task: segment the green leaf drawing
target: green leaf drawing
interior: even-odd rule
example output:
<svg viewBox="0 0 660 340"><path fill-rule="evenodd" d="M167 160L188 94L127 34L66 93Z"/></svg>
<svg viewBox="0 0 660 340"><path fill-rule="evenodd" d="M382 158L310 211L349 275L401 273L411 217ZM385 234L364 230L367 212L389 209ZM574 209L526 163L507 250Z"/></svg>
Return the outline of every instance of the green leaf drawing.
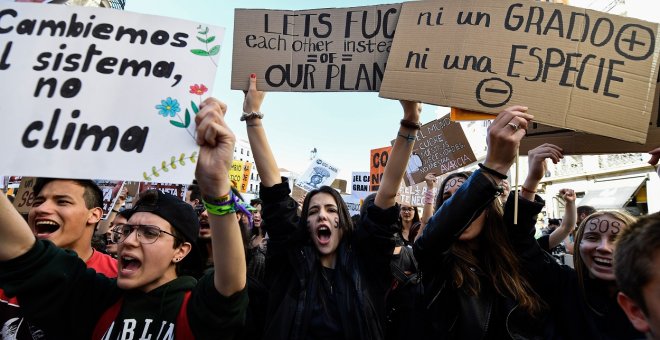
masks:
<svg viewBox="0 0 660 340"><path fill-rule="evenodd" d="M205 43L206 43L206 39L202 37L198 36L197 37L197 38L200 42Z"/></svg>
<svg viewBox="0 0 660 340"><path fill-rule="evenodd" d="M205 43L210 43L214 41L216 37L214 36L213 36L209 37L209 38L205 40Z"/></svg>
<svg viewBox="0 0 660 340"><path fill-rule="evenodd" d="M156 177L160 177L159 169L167 173L171 170L177 169L177 161L182 166L186 165L185 159L189 159L193 164L196 163L197 151L194 151L191 155L187 157L185 153L181 153L179 157L171 156L170 161L162 161L159 168L155 166L152 167L150 173L146 172L146 171L142 173L144 180L148 181L152 181L153 179L152 175Z"/></svg>
<svg viewBox="0 0 660 340"><path fill-rule="evenodd" d="M192 49L191 52L196 55L201 56L208 56L210 55L209 52L206 51L201 49Z"/></svg>
<svg viewBox="0 0 660 340"><path fill-rule="evenodd" d="M217 45L213 47L208 51L208 55L212 56L217 55L220 51L220 45Z"/></svg>
<svg viewBox="0 0 660 340"><path fill-rule="evenodd" d="M183 123L172 120L170 120L170 123L174 126L181 128L186 128L186 127Z"/></svg>
<svg viewBox="0 0 660 340"><path fill-rule="evenodd" d="M209 28L207 26L203 29L205 30L201 30L197 33L202 34L207 34L209 32Z"/></svg>
<svg viewBox="0 0 660 340"><path fill-rule="evenodd" d="M191 101L191 106L194 113L197 114L199 112L199 108L198 107L194 101Z"/></svg>
<svg viewBox="0 0 660 340"><path fill-rule="evenodd" d="M190 114L188 109L186 109L185 112L185 121L184 125L186 129L190 124L191 120L190 122Z"/></svg>

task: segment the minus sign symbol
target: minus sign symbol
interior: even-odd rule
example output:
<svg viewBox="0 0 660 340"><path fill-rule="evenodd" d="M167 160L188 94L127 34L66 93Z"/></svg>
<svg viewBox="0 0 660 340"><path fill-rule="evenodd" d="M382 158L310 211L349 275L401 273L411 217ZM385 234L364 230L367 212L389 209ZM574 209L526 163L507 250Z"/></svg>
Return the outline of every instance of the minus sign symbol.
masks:
<svg viewBox="0 0 660 340"><path fill-rule="evenodd" d="M508 92L508 90L499 89L487 88L483 91L488 92L503 94L507 94Z"/></svg>

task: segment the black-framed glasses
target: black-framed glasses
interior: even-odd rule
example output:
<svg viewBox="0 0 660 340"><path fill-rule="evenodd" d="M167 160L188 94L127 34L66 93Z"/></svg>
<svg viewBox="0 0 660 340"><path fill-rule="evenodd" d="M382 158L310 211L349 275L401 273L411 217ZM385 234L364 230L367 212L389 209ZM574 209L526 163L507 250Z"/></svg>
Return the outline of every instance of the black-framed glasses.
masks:
<svg viewBox="0 0 660 340"><path fill-rule="evenodd" d="M122 243L132 234L134 230L137 230L137 238L140 243L145 244L152 244L160 237L161 233L168 234L176 239L181 240L181 239L171 233L164 231L157 226L153 225L139 225L123 224L119 224L113 228L113 239L115 243Z"/></svg>
<svg viewBox="0 0 660 340"><path fill-rule="evenodd" d="M410 207L401 207L401 211L414 211L415 209L416 208Z"/></svg>

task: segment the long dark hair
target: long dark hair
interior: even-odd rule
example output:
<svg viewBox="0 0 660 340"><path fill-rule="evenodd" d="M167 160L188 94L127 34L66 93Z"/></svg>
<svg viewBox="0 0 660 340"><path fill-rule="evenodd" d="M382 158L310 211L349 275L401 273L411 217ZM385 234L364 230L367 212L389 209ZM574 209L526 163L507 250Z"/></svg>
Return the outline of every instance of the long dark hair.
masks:
<svg viewBox="0 0 660 340"><path fill-rule="evenodd" d="M326 193L332 196L338 208L339 222L338 227L343 233L343 238L349 237L353 232L354 228L348 207L340 195L334 188L327 186L323 186L318 189L315 189L307 193L303 203L302 210L299 222L301 227L309 234L307 223L309 205L312 197L320 193Z"/></svg>
<svg viewBox="0 0 660 340"><path fill-rule="evenodd" d="M456 287L464 289L471 295L478 295L481 289L478 272L484 273L498 294L511 297L519 303L522 308L532 315L537 315L544 307L542 301L526 278L522 275L518 258L506 235L505 227L502 216L502 207L498 200L494 200L486 209L486 214L483 228L477 239L479 246L479 255L465 242L458 240L450 247L451 261L451 273Z"/></svg>
<svg viewBox="0 0 660 340"><path fill-rule="evenodd" d="M463 289L471 295L478 295L481 289L478 273L483 273L494 288L497 293L503 296L508 296L516 300L525 311L532 315L537 315L545 307L541 299L536 293L529 282L521 273L519 261L507 236L503 219L503 210L499 201L495 198L485 209L485 218L483 227L477 238L480 254L476 252L466 243L457 239L449 249L450 259L450 271L455 287ZM472 172L459 172L447 176L440 186L436 202L436 210L440 208L445 199L443 195L445 187L450 180L459 177L466 179L470 176Z"/></svg>

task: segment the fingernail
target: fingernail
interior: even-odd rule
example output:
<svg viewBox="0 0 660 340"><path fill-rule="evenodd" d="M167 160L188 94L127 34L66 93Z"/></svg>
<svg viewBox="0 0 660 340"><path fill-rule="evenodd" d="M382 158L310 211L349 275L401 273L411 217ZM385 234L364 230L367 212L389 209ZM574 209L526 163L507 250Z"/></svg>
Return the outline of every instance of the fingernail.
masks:
<svg viewBox="0 0 660 340"><path fill-rule="evenodd" d="M256 74L252 73L251 75L250 73L250 78L256 78Z"/></svg>

